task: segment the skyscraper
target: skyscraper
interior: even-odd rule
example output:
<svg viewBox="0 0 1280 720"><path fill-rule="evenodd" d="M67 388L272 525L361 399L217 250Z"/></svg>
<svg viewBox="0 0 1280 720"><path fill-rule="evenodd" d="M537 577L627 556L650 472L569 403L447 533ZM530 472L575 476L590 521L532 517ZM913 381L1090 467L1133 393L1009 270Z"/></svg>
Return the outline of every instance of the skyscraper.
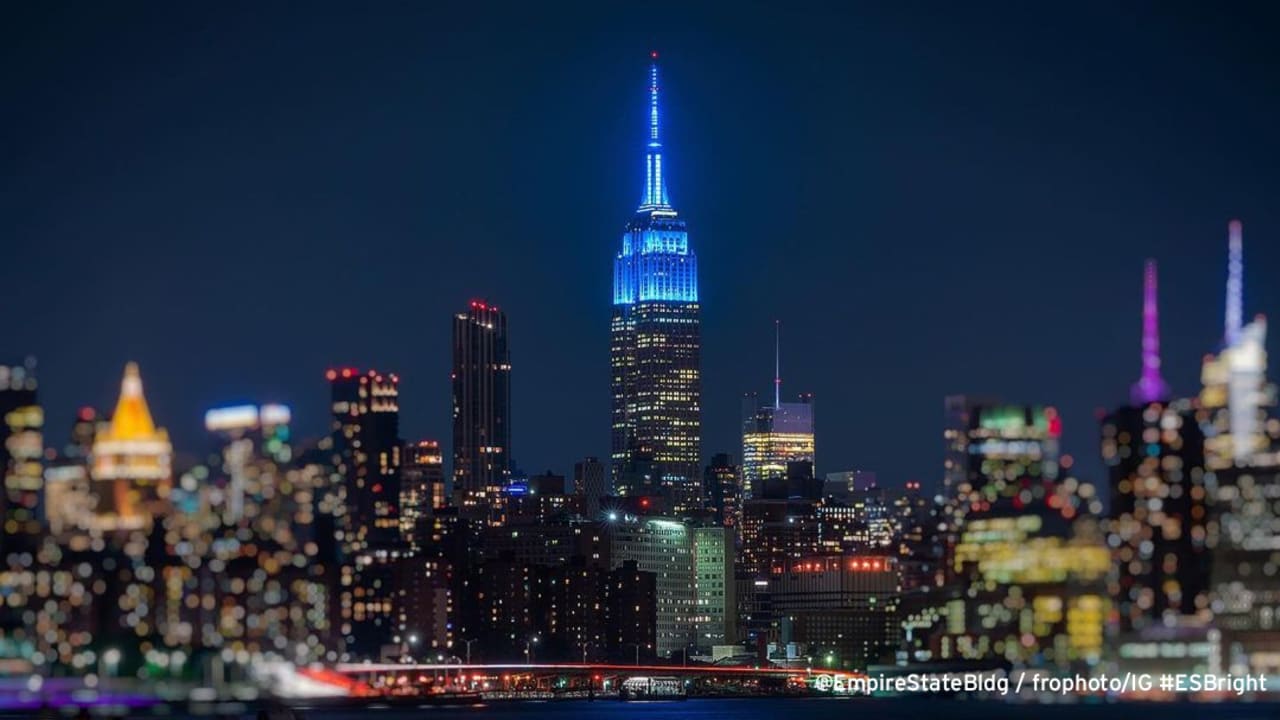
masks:
<svg viewBox="0 0 1280 720"><path fill-rule="evenodd" d="M652 459L662 487L668 491L676 510L697 505L700 493L700 427L701 411L700 370L700 317L696 256L690 248L685 222L670 204L663 173L657 53L652 53L649 80L648 134L645 152L645 187L638 209L627 225L614 264L613 311L611 330L612 445L611 454L616 491L622 495L634 494L623 480L624 468L639 455Z"/></svg>
<svg viewBox="0 0 1280 720"><path fill-rule="evenodd" d="M363 374L352 368L330 369L326 376L331 385L333 450L339 473L344 479L348 521L347 550L353 552L396 544L400 541L401 447L399 431L398 376L370 370Z"/></svg>
<svg viewBox="0 0 1280 720"><path fill-rule="evenodd" d="M763 496L764 481L781 479L787 475L788 462L815 462L815 442L813 397L809 394L799 395L798 402L782 403L781 398L780 355L777 333L775 334L775 363L774 396L772 405L759 405L755 393L747 394L742 403L742 435L743 451L741 496L745 500Z"/></svg>
<svg viewBox="0 0 1280 720"><path fill-rule="evenodd" d="M43 481L42 457L44 449L42 440L43 412L37 401L37 388L34 359L29 358L22 365L10 366L0 365L0 479L3 483L3 516L0 520L3 524L3 549L9 550L9 540L16 537L36 538L41 534Z"/></svg>
<svg viewBox="0 0 1280 720"><path fill-rule="evenodd" d="M452 382L453 412L453 489L461 495L460 504L464 513L496 523L502 520L503 489L507 482L511 466L510 449L510 385L511 363L509 354L506 316L498 308L483 301L471 301L467 310L455 315L453 329L453 359Z"/></svg>
<svg viewBox="0 0 1280 720"><path fill-rule="evenodd" d="M441 449L438 441L429 439L406 444L401 471L402 477L401 502L402 509L401 526L403 535L414 539L415 543L421 543L422 535L419 531L428 529L430 515L448 505Z"/></svg>
<svg viewBox="0 0 1280 720"><path fill-rule="evenodd" d="M1059 466L1059 440L1061 433L1061 419L1054 407L1006 405L997 401L963 396L950 396L945 399L947 425L944 435L946 446L944 465L945 496L952 506L953 521L960 521L967 512L981 509L998 498L1018 496L1023 489L1034 486L1042 480L1057 480ZM1036 499L1042 496L1035 490Z"/></svg>
<svg viewBox="0 0 1280 720"><path fill-rule="evenodd" d="M733 462L733 458L728 453L718 453L712 456L710 463L704 470L704 493L709 507L720 524L733 530L735 538L741 521L741 468Z"/></svg>
<svg viewBox="0 0 1280 720"><path fill-rule="evenodd" d="M1264 408L1276 404L1276 389L1267 381L1266 318L1260 315L1247 324L1243 324L1243 255L1241 222L1234 220L1229 223L1228 269L1223 347L1219 353L1206 355L1202 367L1202 391L1200 395L1200 421L1206 436L1206 460L1211 470L1248 465L1264 460L1257 455L1269 449L1265 429L1266 415Z"/></svg>
<svg viewBox="0 0 1280 720"><path fill-rule="evenodd" d="M580 512L588 519L595 519L599 515L601 499L609 493L605 466L596 457L588 457L574 464L574 494L578 499Z"/></svg>
<svg viewBox="0 0 1280 720"><path fill-rule="evenodd" d="M98 524L108 530L136 530L150 525L156 503L163 494L163 487L171 482L171 465L172 447L165 429L156 427L144 395L138 365L132 361L126 365L119 398L110 422L94 439L92 454L92 476L98 499L96 512Z"/></svg>
<svg viewBox="0 0 1280 720"><path fill-rule="evenodd" d="M1170 401L1171 392L1159 373L1156 264L1148 260L1144 272L1142 375L1131 391L1130 404L1107 415L1102 422L1101 452L1109 471L1111 502L1108 540L1117 572L1111 594L1118 606L1120 627L1123 631L1139 630L1162 623L1165 615L1190 615L1206 607L1208 556L1205 550L1207 514L1204 462L1204 438L1186 401Z"/></svg>

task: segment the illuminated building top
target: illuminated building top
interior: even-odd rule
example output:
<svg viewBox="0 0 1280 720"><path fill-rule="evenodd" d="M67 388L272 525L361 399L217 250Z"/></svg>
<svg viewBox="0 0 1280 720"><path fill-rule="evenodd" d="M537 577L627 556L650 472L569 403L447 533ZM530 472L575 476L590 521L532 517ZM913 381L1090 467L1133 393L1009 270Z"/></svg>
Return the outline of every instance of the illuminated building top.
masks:
<svg viewBox="0 0 1280 720"><path fill-rule="evenodd" d="M633 219L628 223L614 267L614 305L627 305L649 301L698 302L696 257L689 247L685 224L670 203L663 174L663 158L661 134L657 53L652 53L649 82L649 126L645 155L645 183L643 196Z"/></svg>
<svg viewBox="0 0 1280 720"><path fill-rule="evenodd" d="M172 449L166 430L155 425L144 395L138 365L132 361L126 365L119 398L110 422L97 436L94 443L94 477L99 480L120 478L129 479L163 479L169 476L169 455Z"/></svg>
<svg viewBox="0 0 1280 720"><path fill-rule="evenodd" d="M172 447L166 430L155 425L144 395L138 365L131 361L126 366L118 401L110 422L97 433L92 448L92 479L99 483L97 511L100 527L104 529L135 530L149 524L155 505L165 493L161 490L170 482Z"/></svg>
<svg viewBox="0 0 1280 720"><path fill-rule="evenodd" d="M772 405L758 405L755 394L747 395L743 403L743 433L742 493L745 500L761 495L764 480L785 477L788 462L802 461L815 462L814 412L813 397L807 394L800 395L798 402L781 402L779 324L775 323L775 357L774 396Z"/></svg>
<svg viewBox="0 0 1280 720"><path fill-rule="evenodd" d="M1159 333L1157 297L1157 266L1155 260L1147 260L1144 272L1142 357L1143 365L1140 380L1131 387L1131 402L1135 405L1145 405L1155 402L1167 401L1170 396L1170 388L1160 374Z"/></svg>
<svg viewBox="0 0 1280 720"><path fill-rule="evenodd" d="M1269 444L1265 430L1266 414L1264 408L1275 404L1275 387L1267 381L1266 318L1260 315L1247 324L1243 324L1243 299L1242 225L1237 219L1229 223L1229 237L1224 346L1219 353L1207 355L1203 361L1201 377L1203 387L1199 400L1205 414L1203 421L1209 466L1216 469L1233 465L1247 465L1259 460Z"/></svg>

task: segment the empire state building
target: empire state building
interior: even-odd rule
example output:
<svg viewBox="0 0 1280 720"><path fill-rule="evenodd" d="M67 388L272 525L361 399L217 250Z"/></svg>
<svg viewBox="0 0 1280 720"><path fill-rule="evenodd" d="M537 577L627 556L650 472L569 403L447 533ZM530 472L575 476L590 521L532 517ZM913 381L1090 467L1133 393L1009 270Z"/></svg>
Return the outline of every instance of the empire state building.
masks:
<svg viewBox="0 0 1280 720"><path fill-rule="evenodd" d="M670 203L664 179L657 53L652 53L649 75L648 132L645 147L645 184L641 202L626 227L614 264L613 309L611 332L612 408L612 469L615 488L619 495L662 496L674 511L696 507L700 499L700 316L696 256L690 248L685 223Z"/></svg>

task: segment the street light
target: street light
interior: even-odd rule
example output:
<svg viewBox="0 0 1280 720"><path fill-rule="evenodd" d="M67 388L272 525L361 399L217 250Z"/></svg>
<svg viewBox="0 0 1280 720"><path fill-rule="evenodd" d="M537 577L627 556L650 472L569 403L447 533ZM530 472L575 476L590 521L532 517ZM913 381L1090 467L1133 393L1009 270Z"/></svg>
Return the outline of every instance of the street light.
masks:
<svg viewBox="0 0 1280 720"><path fill-rule="evenodd" d="M588 648L594 644L590 641L586 641L581 643L583 654L583 659L582 661L584 665L587 664L587 660Z"/></svg>
<svg viewBox="0 0 1280 720"><path fill-rule="evenodd" d="M532 646L538 642L538 636L534 636L526 641L526 664L532 664L531 658L532 654Z"/></svg>
<svg viewBox="0 0 1280 720"><path fill-rule="evenodd" d="M465 640L461 640L466 644L466 660L468 665L472 664L471 663L471 647L472 643L477 642L479 639L469 639Z"/></svg>
<svg viewBox="0 0 1280 720"><path fill-rule="evenodd" d="M635 665L639 667L639 652L641 645L640 643L628 643L624 646L633 646L635 649Z"/></svg>

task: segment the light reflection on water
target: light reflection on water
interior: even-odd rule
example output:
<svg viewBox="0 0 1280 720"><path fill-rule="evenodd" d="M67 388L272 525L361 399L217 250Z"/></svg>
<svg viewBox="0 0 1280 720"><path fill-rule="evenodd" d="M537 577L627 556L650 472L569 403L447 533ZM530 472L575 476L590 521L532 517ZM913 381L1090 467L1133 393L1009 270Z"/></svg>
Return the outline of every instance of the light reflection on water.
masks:
<svg viewBox="0 0 1280 720"><path fill-rule="evenodd" d="M998 720L1005 718L1069 719L1081 717L1103 720L1133 720L1135 715L1144 714L1159 720L1197 720L1208 716L1218 720L1273 720L1280 717L1280 704L1215 703L1014 705L1001 703L930 699L726 699L631 703L614 700L521 702L497 703L476 707L441 707L349 710L306 710L305 720L399 720L411 718L426 720L486 720L490 718L545 720L568 718L575 720L619 720L635 718L689 718L695 720L850 720L857 717L872 720Z"/></svg>

